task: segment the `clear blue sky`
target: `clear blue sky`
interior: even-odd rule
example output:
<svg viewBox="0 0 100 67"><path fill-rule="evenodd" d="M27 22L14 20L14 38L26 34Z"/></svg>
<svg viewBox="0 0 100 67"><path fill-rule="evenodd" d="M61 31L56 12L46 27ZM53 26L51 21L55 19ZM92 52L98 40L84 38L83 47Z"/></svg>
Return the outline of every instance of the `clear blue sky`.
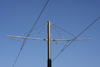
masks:
<svg viewBox="0 0 100 67"><path fill-rule="evenodd" d="M38 16L47 0L4 0L0 0L0 67L12 67L13 64L17 56L22 44L22 42L14 40L13 42L12 39L8 37L5 36L8 35L18 36L30 30L35 22ZM51 21L51 23L56 25L61 28L77 36L80 32L81 32L97 18L100 16L100 0L50 0L44 11L36 25L35 28L43 24L45 24L48 22L46 21ZM92 40L76 41L75 41L58 56L52 63L52 67L100 67L100 23L100 19L95 23L78 38L92 38ZM47 43L46 41L28 40L27 41L17 61L15 65L15 67L46 67L47 65ZM52 53L51 58L53 59L61 50L64 46L64 44L57 44L57 46L55 42L52 42L51 45ZM52 27L51 29L52 37L53 39L57 39L57 38L61 39L61 37ZM36 37L39 38L47 38L47 27ZM62 35L65 39L75 38L56 28ZM40 28L35 30L31 33L30 37L34 37L43 27Z"/></svg>

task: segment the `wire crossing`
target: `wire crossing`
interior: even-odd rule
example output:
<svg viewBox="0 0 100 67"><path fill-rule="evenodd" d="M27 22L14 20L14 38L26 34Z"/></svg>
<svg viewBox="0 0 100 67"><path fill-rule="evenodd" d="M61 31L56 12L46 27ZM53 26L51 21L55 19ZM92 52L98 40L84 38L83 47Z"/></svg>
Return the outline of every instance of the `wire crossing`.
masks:
<svg viewBox="0 0 100 67"><path fill-rule="evenodd" d="M29 32L29 34L27 36L28 38L31 33L36 24L43 12L49 1L50 0L47 0L47 1L39 15L35 22L33 26ZM14 67L19 56L27 40L28 39L24 39L24 41L19 52L15 61L12 67Z"/></svg>

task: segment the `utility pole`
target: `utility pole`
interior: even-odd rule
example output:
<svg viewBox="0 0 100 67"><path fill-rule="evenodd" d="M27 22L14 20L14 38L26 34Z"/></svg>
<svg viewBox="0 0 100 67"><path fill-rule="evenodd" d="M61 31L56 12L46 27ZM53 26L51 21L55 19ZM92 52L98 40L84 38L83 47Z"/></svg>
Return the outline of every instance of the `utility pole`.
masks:
<svg viewBox="0 0 100 67"><path fill-rule="evenodd" d="M80 40L91 40L91 38L87 39L51 39L51 25L52 25L49 20L47 23L48 27L47 25L47 39L35 38L26 37L16 36L11 36L7 35L7 37L11 37L13 41L14 40L17 40L23 42L24 42L24 41L17 39L13 39L16 38L29 39L38 40L42 40L47 41L48 47L48 56L47 63L47 67L51 67L52 66L51 53L51 41L55 41L58 45L59 42L56 41L67 41ZM66 43L60 43L62 44L69 45Z"/></svg>
<svg viewBox="0 0 100 67"><path fill-rule="evenodd" d="M48 31L48 36L47 40L48 46L48 62L47 63L48 67L51 67L51 24L49 20L48 23L48 27L47 25Z"/></svg>

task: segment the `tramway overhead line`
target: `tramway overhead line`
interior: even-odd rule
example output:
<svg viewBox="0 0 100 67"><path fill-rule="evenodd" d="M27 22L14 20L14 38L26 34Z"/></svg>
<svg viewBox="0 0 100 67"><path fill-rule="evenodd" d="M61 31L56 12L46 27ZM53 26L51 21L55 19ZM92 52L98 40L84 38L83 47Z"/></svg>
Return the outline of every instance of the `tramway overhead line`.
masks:
<svg viewBox="0 0 100 67"><path fill-rule="evenodd" d="M60 44L70 45L66 43L57 42L60 41L66 41L70 42L68 41L81 40L91 40L91 38L85 39L79 39L81 38L77 39L64 39L66 38L60 39L51 39L51 27L52 25L50 21L48 21L47 24L47 30L48 28L47 36L48 34L47 39L39 38L37 38L33 37L35 38L28 37L14 36L7 35L7 37L11 37L13 39L11 40L16 40L24 42L24 41L16 39L13 38L18 38L27 39L40 40L47 41L48 47L48 63L47 61L48 67L52 67L51 53L51 42L54 41L57 43L55 44L62 43ZM44 28L38 33L39 34ZM45 25L45 27L46 27L46 26ZM36 36L37 36L37 35L36 34Z"/></svg>

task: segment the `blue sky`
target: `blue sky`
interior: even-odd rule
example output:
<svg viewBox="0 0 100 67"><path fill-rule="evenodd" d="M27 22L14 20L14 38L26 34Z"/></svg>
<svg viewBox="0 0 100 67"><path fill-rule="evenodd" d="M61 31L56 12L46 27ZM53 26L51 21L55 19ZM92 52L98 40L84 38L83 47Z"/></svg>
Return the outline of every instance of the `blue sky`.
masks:
<svg viewBox="0 0 100 67"><path fill-rule="evenodd" d="M30 30L35 22L38 16L47 0L4 0L0 0L0 39L0 67L12 67L13 64L17 56L22 44L22 42L14 40L13 42L12 39L8 37L5 36L7 35L18 36ZM39 26L47 23L47 21L51 21L51 23L71 33L76 36L81 32L97 18L100 16L100 0L50 0L43 13L35 26L36 29ZM78 38L92 38L92 40L76 41L75 41L58 56L52 63L52 67L100 67L100 23L100 19L95 23ZM47 41L31 40L28 39L15 65L15 67L46 67L47 65ZM53 59L61 50L64 46L64 44L57 44L54 42L52 42L51 45L51 58ZM52 38L54 39L62 39L62 37L52 28L51 29ZM69 39L74 38L74 37L66 33L55 27L65 39ZM47 38L47 27L36 37L39 38ZM43 27L33 30L30 36L31 37L35 37L35 36ZM62 43L66 43L65 41ZM28 34L24 35L25 36Z"/></svg>

